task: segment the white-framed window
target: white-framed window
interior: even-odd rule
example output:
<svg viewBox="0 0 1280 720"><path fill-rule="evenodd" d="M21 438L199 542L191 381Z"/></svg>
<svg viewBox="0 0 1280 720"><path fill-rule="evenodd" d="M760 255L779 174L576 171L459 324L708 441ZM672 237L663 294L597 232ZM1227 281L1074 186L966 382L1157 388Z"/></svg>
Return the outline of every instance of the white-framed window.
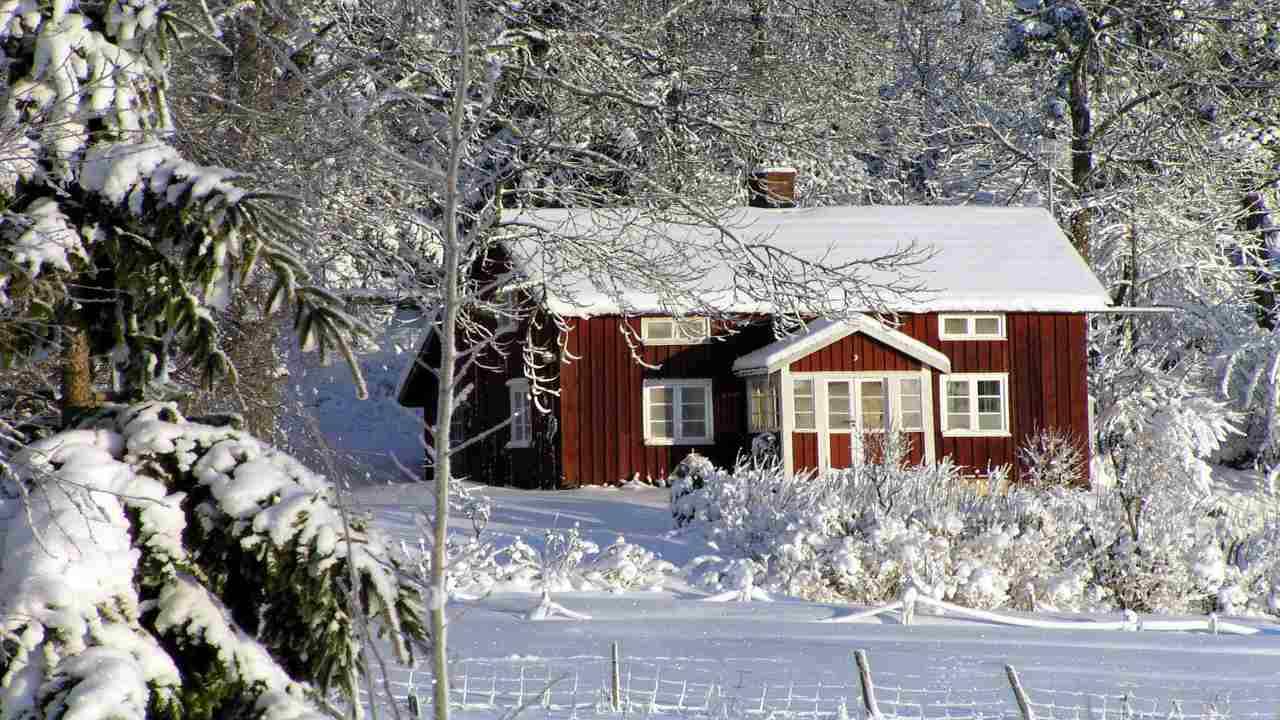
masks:
<svg viewBox="0 0 1280 720"><path fill-rule="evenodd" d="M968 373L947 375L941 377L942 399L942 427L944 436L1009 436L1008 373Z"/></svg>
<svg viewBox="0 0 1280 720"><path fill-rule="evenodd" d="M753 377L747 380L748 430L752 433L767 432L779 429L778 392L777 375Z"/></svg>
<svg viewBox="0 0 1280 720"><path fill-rule="evenodd" d="M706 343L710 337L710 319L705 317L643 317L641 321L641 340L646 345L692 345Z"/></svg>
<svg viewBox="0 0 1280 720"><path fill-rule="evenodd" d="M1006 329L1005 316L1001 314L939 314L939 335L941 340L1002 340L1006 338Z"/></svg>
<svg viewBox="0 0 1280 720"><path fill-rule="evenodd" d="M528 379L514 379L507 382L511 415L510 432L510 439L507 444L507 448L526 448L531 447L532 437L532 406Z"/></svg>
<svg viewBox="0 0 1280 720"><path fill-rule="evenodd" d="M896 382L898 393L898 400L896 404L896 419L898 429L905 432L920 432L924 430L923 387L921 378L898 378Z"/></svg>
<svg viewBox="0 0 1280 720"><path fill-rule="evenodd" d="M794 431L816 431L815 381L811 379L795 379L792 384L794 425Z"/></svg>
<svg viewBox="0 0 1280 720"><path fill-rule="evenodd" d="M712 381L708 379L651 379L644 382L643 410L644 440L647 445L678 445L711 444L714 436L712 392Z"/></svg>

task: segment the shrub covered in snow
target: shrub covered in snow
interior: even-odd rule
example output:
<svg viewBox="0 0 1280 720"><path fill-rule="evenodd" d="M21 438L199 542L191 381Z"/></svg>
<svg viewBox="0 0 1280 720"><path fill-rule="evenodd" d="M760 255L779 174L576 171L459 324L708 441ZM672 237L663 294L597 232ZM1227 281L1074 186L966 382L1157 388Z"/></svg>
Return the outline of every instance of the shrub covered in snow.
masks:
<svg viewBox="0 0 1280 720"><path fill-rule="evenodd" d="M0 659L0 715L7 717L326 717L323 698L331 688L354 698L362 653L357 621L366 617L388 636L401 659L412 659L408 638L425 639L418 594L399 580L396 563L364 518L343 517L329 483L287 456L236 430L188 422L168 403L110 408L63 432L28 446L17 456L4 483L0 568L0 631L5 650Z"/></svg>
<svg viewBox="0 0 1280 720"><path fill-rule="evenodd" d="M446 584L452 597L476 597L492 591L526 592L601 591L614 592L660 590L676 568L645 548L628 542L622 535L604 549L584 538L577 526L568 529L547 531L538 542L519 537L502 542L478 534L470 539L451 535L447 551ZM410 557L409 562L417 566L421 581L425 584L428 576L431 540L429 532L422 537L414 551L404 550Z"/></svg>
<svg viewBox="0 0 1280 720"><path fill-rule="evenodd" d="M701 485L673 476L672 513L713 543L720 554L698 558L684 569L689 582L716 594L732 589L744 558L753 562L752 583L768 590L814 599L877 603L899 599L909 586L936 598L978 608L1056 609L1066 611L1132 610L1164 612L1276 612L1280 594L1280 524L1269 515L1210 494L1193 496L1161 486L1144 499L1142 533L1131 533L1131 504L1120 489L1093 490L1056 486L1045 488L1016 486L1003 493L976 486L945 461L937 466L909 466L897 452L881 453L883 460L829 473L788 476L780 467L743 462L731 471L709 467L700 459L692 461Z"/></svg>

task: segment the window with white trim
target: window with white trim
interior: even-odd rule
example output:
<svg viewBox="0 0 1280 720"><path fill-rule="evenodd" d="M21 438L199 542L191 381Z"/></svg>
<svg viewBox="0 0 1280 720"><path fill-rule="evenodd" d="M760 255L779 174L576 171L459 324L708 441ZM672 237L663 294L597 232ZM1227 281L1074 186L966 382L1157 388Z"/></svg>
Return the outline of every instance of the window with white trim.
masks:
<svg viewBox="0 0 1280 720"><path fill-rule="evenodd" d="M1001 314L939 314L939 336L941 340L1001 340L1006 338L1006 329L1005 316Z"/></svg>
<svg viewBox="0 0 1280 720"><path fill-rule="evenodd" d="M957 436L1009 436L1008 397L1008 373L945 374L941 379L942 397L942 427L944 435Z"/></svg>
<svg viewBox="0 0 1280 720"><path fill-rule="evenodd" d="M897 383L898 394L897 411L897 426L899 430L906 432L921 432L924 428L922 380L918 378L898 378Z"/></svg>
<svg viewBox="0 0 1280 720"><path fill-rule="evenodd" d="M797 379L792 382L794 429L798 431L816 431L815 384L812 379Z"/></svg>
<svg viewBox="0 0 1280 720"><path fill-rule="evenodd" d="M705 317L646 317L641 319L641 340L646 345L688 345L705 343L710 338L710 319Z"/></svg>
<svg viewBox="0 0 1280 720"><path fill-rule="evenodd" d="M747 379L748 429L751 433L767 432L777 430L779 426L778 419L778 394L777 375L754 377Z"/></svg>
<svg viewBox="0 0 1280 720"><path fill-rule="evenodd" d="M649 445L710 444L713 440L712 383L711 379L685 379L677 380L656 379L645 381L643 406L644 440Z"/></svg>
<svg viewBox="0 0 1280 720"><path fill-rule="evenodd" d="M526 448L531 447L532 435L532 407L530 392L529 381L525 379L516 379L507 382L511 415L509 448Z"/></svg>

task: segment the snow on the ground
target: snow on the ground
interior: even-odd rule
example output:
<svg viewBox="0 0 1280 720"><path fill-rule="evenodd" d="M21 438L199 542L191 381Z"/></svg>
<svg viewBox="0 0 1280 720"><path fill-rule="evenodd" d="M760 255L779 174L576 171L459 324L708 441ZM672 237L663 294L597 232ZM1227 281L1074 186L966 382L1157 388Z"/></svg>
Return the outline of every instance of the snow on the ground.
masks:
<svg viewBox="0 0 1280 720"><path fill-rule="evenodd" d="M1014 713L1003 665L1015 665L1042 717L1115 717L1123 714L1126 701L1135 712L1170 715L1174 699L1183 718L1213 715L1272 716L1280 705L1280 631L1269 621L1240 620L1265 632L1249 637L1210 634L1026 629L920 614L912 626L901 625L897 614L849 624L819 622L851 613L853 608L785 599L767 603L704 602L706 595L674 582L664 592L600 593L554 593L554 601L591 620L528 621L541 598L535 593L500 593L451 606L450 654L455 658L455 692L467 688L469 703L533 692L536 677L563 677L574 686L557 684L540 712L576 706L562 715L577 715L606 679L611 642L619 642L633 688L658 689L662 697L648 708L659 715L682 699L685 715L712 712L691 698L713 685L719 698L733 696L734 707L719 706L717 713L766 714L770 711L836 717L839 698L848 696L851 713L857 705L852 652L866 649L887 713L911 716L986 716L985 702L996 715ZM672 534L666 489L584 489L556 492L482 488L496 503L487 532L499 537L521 535L535 545L547 529L564 529L576 523L585 538L604 545L621 534L679 566L709 549L694 539ZM429 485L374 486L357 491L356 499L394 536L416 539L415 508L426 501ZM430 681L424 665L412 675L404 667L392 673L399 693L413 684L426 696ZM454 520L456 532L471 532L466 520ZM935 701L952 697L949 711Z"/></svg>

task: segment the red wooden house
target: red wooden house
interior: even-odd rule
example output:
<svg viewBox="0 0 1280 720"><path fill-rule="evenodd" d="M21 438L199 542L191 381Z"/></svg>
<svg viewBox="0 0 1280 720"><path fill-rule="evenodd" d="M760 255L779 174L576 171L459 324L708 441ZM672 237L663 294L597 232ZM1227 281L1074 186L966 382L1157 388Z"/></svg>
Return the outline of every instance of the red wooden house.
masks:
<svg viewBox="0 0 1280 720"><path fill-rule="evenodd" d="M469 448L459 459L460 473L487 482L535 487L571 487L664 476L692 449L728 465L761 433L776 433L788 470L845 467L856 461L856 435L896 427L911 437L913 458L927 463L948 456L979 474L991 465L1015 464L1015 450L1028 434L1045 427L1068 431L1087 449L1089 426L1086 368L1087 313L1106 311L1108 294L1047 212L1036 208L951 207L844 207L805 209L742 209L746 221L772 234L769 242L795 253L827 253L830 260L882 252L912 241L933 247L935 254L915 270L929 292L895 308L896 326L866 315L847 321L812 320L804 332L779 340L759 307L721 308L751 321L730 329L722 320L645 312L645 298L638 295L623 308L582 286L570 302L550 295L543 299L571 323L558 362L560 397L548 399L549 412L534 412L519 364L484 377L481 371L463 421L476 429L513 415L511 428ZM401 389L400 402L413 408L435 406L429 374L414 366ZM640 365L620 327L625 322L640 340ZM592 211L539 211L540 216L589 217Z"/></svg>

